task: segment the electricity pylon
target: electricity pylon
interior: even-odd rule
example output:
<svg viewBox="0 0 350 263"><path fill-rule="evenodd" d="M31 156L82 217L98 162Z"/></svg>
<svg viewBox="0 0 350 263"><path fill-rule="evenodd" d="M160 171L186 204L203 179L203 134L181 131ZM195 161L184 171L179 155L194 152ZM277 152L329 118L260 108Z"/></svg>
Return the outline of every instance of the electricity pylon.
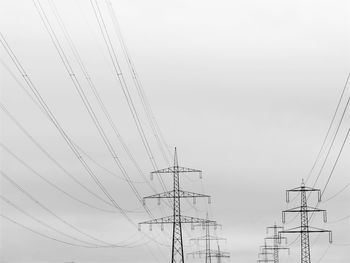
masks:
<svg viewBox="0 0 350 263"><path fill-rule="evenodd" d="M219 246L218 245L218 250L212 250L211 247L211 240L217 240L215 241L223 240L227 240L224 238L219 237L210 235L210 228L212 227L217 228L218 224L214 223L210 223L210 220L205 223L204 225L205 235L197 238L193 238L189 240L192 241L205 241L205 250L201 250L192 252L187 254L188 255L193 255L193 258L195 255L202 256L200 255L205 255L205 263L211 263L211 259L214 257L221 261L221 258L226 258L230 257L229 253L227 252L222 252L219 250ZM207 220L208 220L208 214L207 215ZM199 225L194 225L197 226L201 226Z"/></svg>
<svg viewBox="0 0 350 263"><path fill-rule="evenodd" d="M326 232L329 233L329 242L332 243L332 232L329 230L322 229L309 226L309 221L315 212L323 212L323 219L325 223L327 221L327 217L326 210L320 209L316 207L311 207L307 205L308 198L306 195L307 192L318 192L318 202L322 201L321 200L321 190L305 186L303 179L300 187L294 188L286 191L286 202L289 203L289 196L290 192L295 192L300 193L301 199L301 206L290 209L282 211L282 220L285 224L285 213L299 213L301 225L297 227L286 230L279 231L279 236L283 233L296 233L300 234L301 238L301 263L311 263L310 248L309 233L322 233ZM309 217L309 213L313 214Z"/></svg>
<svg viewBox="0 0 350 263"><path fill-rule="evenodd" d="M177 151L175 147L174 160L173 166L163 169L158 170L151 173L151 179L154 174L173 174L173 190L149 196L146 197L142 200L151 199L156 199L160 200L165 198L172 199L173 215L161 218L151 220L139 223L139 226L143 224L149 224L151 229L153 224L161 224L161 230L164 224L173 224L172 250L172 254L171 263L184 263L183 241L182 234L182 224L187 223L192 224L192 229L194 224L202 224L209 223L213 224L215 221L187 216L181 215L181 198L193 198L195 203L196 198L207 197L210 203L210 197L207 195L184 191L180 189L180 173L191 173L195 172L201 174L201 170L194 169L182 167L178 165Z"/></svg>
<svg viewBox="0 0 350 263"><path fill-rule="evenodd" d="M265 263L274 262L274 260L273 259L269 259L268 255L273 255L273 253L269 252L265 249L267 247L266 240L265 241L264 245L260 247L261 251L261 252L258 253L258 256L257 263Z"/></svg>
<svg viewBox="0 0 350 263"><path fill-rule="evenodd" d="M287 239L284 237L279 236L279 229L281 229L283 230L284 228L280 226L277 226L276 223L274 225L266 228L268 234L271 229L273 230L273 235L265 238L265 245L262 248L263 251L272 251L273 257L273 262L275 263L279 263L279 251L282 250L288 250L289 253L289 248L279 245L280 242L278 241L281 239ZM266 242L268 240L272 241L272 245L267 245Z"/></svg>
<svg viewBox="0 0 350 263"><path fill-rule="evenodd" d="M229 252L225 252L221 251L219 245L217 250L211 250L213 249L207 250L202 250L189 253L187 254L189 255L193 255L193 256L197 255L200 257L203 255L205 255L206 261L204 262L212 262L211 259L213 258L217 258L217 262L219 263L221 262L221 258L230 258L230 256Z"/></svg>

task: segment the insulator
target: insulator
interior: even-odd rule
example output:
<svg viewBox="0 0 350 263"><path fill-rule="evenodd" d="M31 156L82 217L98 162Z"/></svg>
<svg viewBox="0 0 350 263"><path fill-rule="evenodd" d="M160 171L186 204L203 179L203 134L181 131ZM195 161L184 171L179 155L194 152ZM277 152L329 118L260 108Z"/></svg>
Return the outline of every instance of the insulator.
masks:
<svg viewBox="0 0 350 263"><path fill-rule="evenodd" d="M329 243L332 243L333 242L332 233L330 230L329 235Z"/></svg>
<svg viewBox="0 0 350 263"><path fill-rule="evenodd" d="M324 222L327 222L327 212L325 211L323 211L323 218Z"/></svg>
<svg viewBox="0 0 350 263"><path fill-rule="evenodd" d="M153 181L153 173L150 173L150 180Z"/></svg>
<svg viewBox="0 0 350 263"><path fill-rule="evenodd" d="M285 223L285 212L282 212L282 221L284 225Z"/></svg>
<svg viewBox="0 0 350 263"><path fill-rule="evenodd" d="M281 234L280 232L278 235L278 243L281 244L282 243Z"/></svg>
<svg viewBox="0 0 350 263"><path fill-rule="evenodd" d="M142 225L138 224L138 231L141 231L141 226Z"/></svg>
<svg viewBox="0 0 350 263"><path fill-rule="evenodd" d="M158 199L157 197L158 205L160 205L161 201L159 197Z"/></svg>
<svg viewBox="0 0 350 263"><path fill-rule="evenodd" d="M152 224L150 224L149 227L149 231L152 231Z"/></svg>
<svg viewBox="0 0 350 263"><path fill-rule="evenodd" d="M144 207L146 204L146 200L144 199L142 201Z"/></svg>
<svg viewBox="0 0 350 263"><path fill-rule="evenodd" d="M288 247L288 255L290 255L290 249Z"/></svg>
<svg viewBox="0 0 350 263"><path fill-rule="evenodd" d="M289 193L290 192L286 191L286 202L289 203Z"/></svg>
<svg viewBox="0 0 350 263"><path fill-rule="evenodd" d="M196 198L194 196L193 200L193 204L196 205Z"/></svg>
<svg viewBox="0 0 350 263"><path fill-rule="evenodd" d="M208 197L208 204L211 204L211 197Z"/></svg>
<svg viewBox="0 0 350 263"><path fill-rule="evenodd" d="M321 191L318 191L318 202L321 202L322 196L321 195Z"/></svg>
<svg viewBox="0 0 350 263"><path fill-rule="evenodd" d="M202 171L200 171L199 174L199 178L202 179Z"/></svg>

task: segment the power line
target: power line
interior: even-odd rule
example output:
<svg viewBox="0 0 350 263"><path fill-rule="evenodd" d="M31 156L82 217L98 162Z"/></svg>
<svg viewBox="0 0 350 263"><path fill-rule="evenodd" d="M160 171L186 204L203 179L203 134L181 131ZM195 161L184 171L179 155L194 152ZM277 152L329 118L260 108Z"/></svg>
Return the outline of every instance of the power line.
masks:
<svg viewBox="0 0 350 263"><path fill-rule="evenodd" d="M139 134L142 142L149 158L154 169L154 170L158 170L158 168L147 138L141 123L132 98L120 66L118 60L117 56L115 51L103 17L102 13L96 0L90 0L91 5L97 21L99 27L110 58L113 65L113 68L115 72L115 76L119 82L121 86L124 96L126 100ZM166 187L161 177L158 175L158 179L164 191L167 191Z"/></svg>
<svg viewBox="0 0 350 263"><path fill-rule="evenodd" d="M21 227L27 230L40 236L57 242L72 246L76 247L89 248L107 248L108 246L94 245L95 246L84 245L73 243L58 239L42 233L29 227L24 225L13 219L3 214L0 214L1 217L11 222L16 225ZM140 245L134 245L136 246L124 247L127 248L133 248ZM109 246L110 248L113 248L113 246ZM115 248L117 247L115 246L114 246Z"/></svg>
<svg viewBox="0 0 350 263"><path fill-rule="evenodd" d="M164 149L163 143L166 149L169 156L171 156L170 150L162 134L156 119L154 116L151 106L148 100L143 87L128 50L124 39L120 29L119 22L118 20L112 4L109 0L105 0L106 4L111 18L112 18L112 22L115 32L118 37L119 42L122 49L131 73L134 85L136 88L140 99L148 120L161 152L166 163L169 164L169 159Z"/></svg>
<svg viewBox="0 0 350 263"><path fill-rule="evenodd" d="M55 117L46 103L38 91L28 75L13 52L2 34L0 32L0 40L7 53L17 68L24 79L26 83L44 110L67 144L77 158L83 166L86 171L93 180L110 201L114 207L120 210L124 216L129 222L135 226L135 224L128 216L125 212L120 206L113 198L94 173L83 157L82 157L77 149Z"/></svg>
<svg viewBox="0 0 350 263"><path fill-rule="evenodd" d="M58 191L62 193L72 199L82 204L91 208L105 212L112 213L116 213L119 211L115 210L109 210L95 206L95 205L88 203L73 195L69 193L49 180L31 167L22 159L17 155L10 150L6 145L0 142L0 147L2 148L10 155L25 167L40 178L42 180ZM128 213L137 213L137 211L128 210Z"/></svg>
<svg viewBox="0 0 350 263"><path fill-rule="evenodd" d="M0 197L3 201L16 209L38 223L55 232L62 235L72 239L76 241L84 243L89 246L94 247L103 247L101 246L101 245L89 242L86 241L73 236L62 231L54 227L39 219L35 217L31 214L27 212L12 202L4 196L0 195ZM115 247L124 248L128 248L130 247L129 245L125 244L126 245L116 245L118 244L112 245L113 244L109 245L108 246L109 247ZM108 247L106 246L102 246L104 247ZM131 246L131 247L135 247L133 246Z"/></svg>
<svg viewBox="0 0 350 263"><path fill-rule="evenodd" d="M322 150L323 150L328 137L331 129L333 125L335 118L338 112L339 107L343 98L343 96L347 87L348 81L350 77L350 72L348 75L344 86L340 97L336 108L329 126L323 141L320 149L315 160L311 169L305 181L305 183L307 183L315 167L317 162L318 162L321 155Z"/></svg>
<svg viewBox="0 0 350 263"><path fill-rule="evenodd" d="M350 183L347 184L333 195L325 200L321 201L324 203L329 201L336 197L350 186Z"/></svg>
<svg viewBox="0 0 350 263"><path fill-rule="evenodd" d="M51 9L53 12L59 25L62 30L71 50L72 50L74 56L85 78L97 101L99 106L104 114L108 122L115 134L122 146L122 147L137 170L138 172L150 188L154 191L156 190L153 187L149 182L145 176L135 158L127 146L116 125L106 107L99 93L96 88L94 83L73 41L59 13L53 1L49 1Z"/></svg>
<svg viewBox="0 0 350 263"><path fill-rule="evenodd" d="M38 141L34 139L34 138L19 122L8 110L0 101L0 108L26 136L42 153L56 165L59 169L76 183L89 193L104 203L110 206L114 206L111 204L88 188L66 169L50 154L48 152Z"/></svg>
<svg viewBox="0 0 350 263"><path fill-rule="evenodd" d="M345 144L348 138L350 131L350 127L347 132L346 136L343 142L340 150L337 157L335 162L330 173L326 183L324 187L321 195L323 196L324 193L329 183L334 171L340 157L343 150Z"/></svg>
<svg viewBox="0 0 350 263"><path fill-rule="evenodd" d="M5 171L0 170L1 175L16 188L35 203L58 220L76 231L81 234L95 241L97 241L107 245L109 245L108 243L95 237L91 235L86 233L59 216L54 212L46 206L44 205L28 192L25 190L20 186L4 172Z"/></svg>
<svg viewBox="0 0 350 263"><path fill-rule="evenodd" d="M336 129L336 131L333 137L330 145L325 158L320 169L316 179L313 185L313 187L315 186L320 176L327 161L328 157L330 153L334 143L337 135L339 131L341 125L346 112L350 101L350 96L349 96L344 109L342 113L341 118Z"/></svg>
<svg viewBox="0 0 350 263"><path fill-rule="evenodd" d="M126 171L119 159L113 147L97 117L76 75L72 68L68 59L54 30L51 25L50 21L49 21L45 11L42 7L40 1L33 0L38 13L43 23L45 28L49 34L53 44L60 57L63 64L68 74L86 109L98 132L111 155L114 162L117 166L125 178L131 189L134 193L139 202L142 203L142 198L135 186L131 181L129 176ZM145 209L148 213L150 213L147 208L146 206Z"/></svg>

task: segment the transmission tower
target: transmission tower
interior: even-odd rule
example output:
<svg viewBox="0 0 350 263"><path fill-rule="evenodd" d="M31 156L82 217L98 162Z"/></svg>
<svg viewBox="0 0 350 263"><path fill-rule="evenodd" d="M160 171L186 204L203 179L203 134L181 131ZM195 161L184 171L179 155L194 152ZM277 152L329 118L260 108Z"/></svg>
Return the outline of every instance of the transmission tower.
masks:
<svg viewBox="0 0 350 263"><path fill-rule="evenodd" d="M202 256L200 255L205 255L205 263L212 263L211 259L215 257L216 258L221 261L221 258L229 258L230 256L228 252L222 252L219 250L219 246L218 245L218 250L212 250L211 247L211 240L215 240L217 241L222 240L226 240L227 239L215 236L214 236L210 234L210 228L213 227L216 229L219 225L215 222L216 223L211 223L208 219L208 213L206 217L208 221L205 223L203 227L205 231L205 235L197 238L193 238L189 240L192 241L197 241L197 242L201 241L205 241L205 250L201 250L189 253L186 255L191 255L194 257L195 255ZM202 226L198 224L194 226Z"/></svg>
<svg viewBox="0 0 350 263"><path fill-rule="evenodd" d="M279 236L283 233L296 233L300 234L301 238L301 263L311 263L310 248L309 233L322 233L326 232L329 233L329 242L332 243L332 232L329 230L322 229L309 226L309 221L315 212L323 212L323 219L325 223L327 221L327 217L326 210L320 209L316 207L311 207L307 205L308 197L306 195L307 192L311 193L316 192L318 193L318 202L322 201L321 200L321 191L318 189L306 187L303 179L301 186L296 188L292 189L286 191L286 202L289 203L289 197L290 193L299 193L301 198L301 206L290 209L282 211L282 220L285 224L285 213L300 213L300 226L286 230L279 231ZM309 217L309 213L313 214Z"/></svg>
<svg viewBox="0 0 350 263"><path fill-rule="evenodd" d="M144 202L148 199L157 199L159 204L161 199L172 199L172 203L173 215L161 218L151 220L139 223L139 228L142 224L146 224L150 225L150 230L152 229L152 225L156 224L160 224L162 231L164 224L173 224L172 249L172 254L171 263L184 263L183 241L182 234L182 224L186 223L190 223L193 229L195 224L215 224L215 221L187 216L183 216L181 213L181 198L193 198L193 202L195 203L196 198L207 197L210 203L210 197L207 195L184 191L180 189L180 174L183 173L193 173L193 172L201 174L201 170L193 169L179 166L178 163L177 151L175 147L174 160L173 166L163 169L155 171L151 173L151 179L154 174L173 174L173 190L149 196L143 198Z"/></svg>
<svg viewBox="0 0 350 263"><path fill-rule="evenodd" d="M264 245L260 247L261 251L261 252L258 253L258 257L257 262L260 263L265 263L274 262L274 260L269 258L269 256L273 255L273 253L267 251L266 248L267 248L266 239Z"/></svg>
<svg viewBox="0 0 350 263"><path fill-rule="evenodd" d="M285 239L286 241L286 238L279 235L279 229L281 229L283 230L284 228L280 226L278 226L277 227L276 222L273 226L267 227L267 235L269 232L269 230L273 230L273 235L265 238L265 246L262 247L262 250L265 251L272 251L274 263L279 263L279 251L282 250L288 250L289 253L289 248L279 245L281 239ZM272 245L266 245L266 241L272 241Z"/></svg>

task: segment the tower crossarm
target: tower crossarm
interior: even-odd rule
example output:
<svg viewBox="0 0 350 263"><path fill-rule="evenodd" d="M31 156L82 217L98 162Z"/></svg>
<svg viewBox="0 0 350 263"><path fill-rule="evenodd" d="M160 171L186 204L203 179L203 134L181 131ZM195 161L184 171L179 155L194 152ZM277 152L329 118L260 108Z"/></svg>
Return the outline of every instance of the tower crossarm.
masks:
<svg viewBox="0 0 350 263"><path fill-rule="evenodd" d="M262 247L263 250L288 250L290 249L286 247L272 246L265 246L267 247Z"/></svg>
<svg viewBox="0 0 350 263"><path fill-rule="evenodd" d="M199 256L209 254L209 257L225 257L229 258L230 257L230 253L229 252L225 252L217 250L208 250L210 251L202 250L198 250L200 251L196 251L188 253L187 252L187 256L191 255L193 256L197 255Z"/></svg>
<svg viewBox="0 0 350 263"><path fill-rule="evenodd" d="M181 216L179 221L174 221L174 217L172 216L168 216L164 217L145 221L138 224L171 224L175 222L187 223L198 224L198 223L205 224L209 223L212 224L217 222L211 220L193 217L187 216Z"/></svg>
<svg viewBox="0 0 350 263"><path fill-rule="evenodd" d="M167 168L166 168L151 172L151 174L168 173L175 173L173 172L180 173L191 173L193 172L202 173L202 171L197 169L188 168L179 166L172 166Z"/></svg>
<svg viewBox="0 0 350 263"><path fill-rule="evenodd" d="M329 242L332 243L332 231L330 230L313 227L310 227L310 226L307 228L300 226L297 227L281 231L279 231L279 235L283 234L296 233L300 233L298 234L305 233L329 233Z"/></svg>
<svg viewBox="0 0 350 263"><path fill-rule="evenodd" d="M276 239L276 237L274 236L268 236L270 237L265 237L266 240L272 240ZM282 237L277 237L278 240L279 239L288 239L285 237L280 236Z"/></svg>
<svg viewBox="0 0 350 263"><path fill-rule="evenodd" d="M289 194L293 192L304 192L302 193L309 192L317 192L318 194L318 200L320 203L321 199L321 193L320 189L310 188L312 187L307 187L304 185L304 181L303 181L301 186L297 187L292 189L286 190L286 202L289 203Z"/></svg>
<svg viewBox="0 0 350 263"><path fill-rule="evenodd" d="M143 199L144 203L146 199L155 199L172 198L176 197L181 198L193 198L193 199L206 197L207 198L210 200L210 196L208 195L197 193L187 191L179 190L178 192L178 196L174 190L170 190L172 191L169 191L161 193L148 196L144 197Z"/></svg>
<svg viewBox="0 0 350 263"><path fill-rule="evenodd" d="M191 238L190 241L195 241L210 240L226 240L228 239L216 236L210 236L212 235L208 236L205 235L197 238Z"/></svg>
<svg viewBox="0 0 350 263"><path fill-rule="evenodd" d="M282 222L285 223L285 214L288 213L304 213L307 215L308 213L323 212L323 221L326 222L327 222L327 211L323 209L315 208L317 207L303 206L305 207L300 206L299 207L293 208L286 210L282 211ZM280 230L279 232L281 232Z"/></svg>
<svg viewBox="0 0 350 263"><path fill-rule="evenodd" d="M304 207L298 206L300 207L297 207L281 211L284 213L289 212L324 212L327 210L317 208L315 207L309 207L311 206Z"/></svg>

